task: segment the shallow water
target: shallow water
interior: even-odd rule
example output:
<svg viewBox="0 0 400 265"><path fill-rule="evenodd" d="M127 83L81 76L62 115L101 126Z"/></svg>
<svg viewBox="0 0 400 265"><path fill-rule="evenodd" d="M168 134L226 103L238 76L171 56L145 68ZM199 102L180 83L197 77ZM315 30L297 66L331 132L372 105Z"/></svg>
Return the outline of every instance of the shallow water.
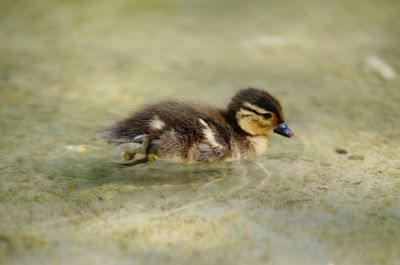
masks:
<svg viewBox="0 0 400 265"><path fill-rule="evenodd" d="M400 264L400 111L400 83L398 75L400 68L400 4L396 1L259 1L159 1L45 1L1 1L0 6L0 202L0 261L7 264L219 264ZM118 159L118 154L96 139L99 130L142 104L168 98L191 99L224 106L237 88L255 86L267 89L282 101L288 122L298 137L293 141L273 135L269 154L254 160L223 164L187 166L162 162L124 170L111 167L109 163ZM382 73L384 67L371 64L371 55L378 58L395 73Z"/></svg>

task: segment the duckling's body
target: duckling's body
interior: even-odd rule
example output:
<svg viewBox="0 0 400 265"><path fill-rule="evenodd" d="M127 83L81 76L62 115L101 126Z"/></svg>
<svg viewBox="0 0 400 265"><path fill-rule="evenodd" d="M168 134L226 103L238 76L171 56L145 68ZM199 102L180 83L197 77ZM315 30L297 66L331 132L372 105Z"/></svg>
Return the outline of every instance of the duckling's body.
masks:
<svg viewBox="0 0 400 265"><path fill-rule="evenodd" d="M105 131L104 138L110 143L122 147L125 159L130 160L138 153L146 156L142 159L122 164L122 166L131 166L154 160L156 157L182 163L230 161L263 154L268 149L268 136L271 130L276 128L283 116L280 112L280 104L277 100L274 107L276 114L257 104L257 95L274 99L264 91L253 89L247 89L239 92L233 99L227 110L218 109L210 106L183 102L165 102L148 106L140 111L136 112L131 116L117 123ZM267 112L269 117L266 121L263 117Z"/></svg>

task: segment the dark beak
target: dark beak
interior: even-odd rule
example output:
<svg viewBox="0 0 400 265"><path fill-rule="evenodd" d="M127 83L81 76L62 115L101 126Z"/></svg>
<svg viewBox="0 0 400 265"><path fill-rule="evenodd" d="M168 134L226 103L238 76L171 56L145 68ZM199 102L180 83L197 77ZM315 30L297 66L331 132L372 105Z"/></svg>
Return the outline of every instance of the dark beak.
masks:
<svg viewBox="0 0 400 265"><path fill-rule="evenodd" d="M294 138L294 134L289 128L286 123L282 122L284 123L279 124L279 125L276 129L272 130L276 133L286 137L293 138Z"/></svg>

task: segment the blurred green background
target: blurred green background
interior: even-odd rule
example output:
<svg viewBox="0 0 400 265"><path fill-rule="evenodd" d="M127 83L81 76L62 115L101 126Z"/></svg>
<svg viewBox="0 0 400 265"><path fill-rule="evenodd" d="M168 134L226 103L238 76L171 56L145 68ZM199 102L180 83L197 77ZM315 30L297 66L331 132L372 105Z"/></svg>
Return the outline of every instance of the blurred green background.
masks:
<svg viewBox="0 0 400 265"><path fill-rule="evenodd" d="M0 0L0 262L7 264L316 264L400 264L400 114L399 110L400 94L400 2L396 0L372 1L351 0L323 1L312 0L282 1L119 0L113 1L14 1ZM117 154L97 139L98 131L143 104L163 99L191 99L224 106L238 89L249 86L264 88L279 98L283 104L288 123L299 138L291 142L273 135L269 155L255 160L229 164L193 166L175 165L163 162L127 170L114 169L107 163L119 158Z"/></svg>

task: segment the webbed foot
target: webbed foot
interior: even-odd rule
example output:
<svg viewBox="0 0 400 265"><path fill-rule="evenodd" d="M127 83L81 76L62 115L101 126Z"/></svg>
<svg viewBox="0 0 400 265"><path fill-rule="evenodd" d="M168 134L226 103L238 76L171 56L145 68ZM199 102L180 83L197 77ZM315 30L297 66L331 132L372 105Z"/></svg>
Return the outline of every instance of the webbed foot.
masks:
<svg viewBox="0 0 400 265"><path fill-rule="evenodd" d="M128 151L130 150L125 150L122 155L123 158L128 161L129 160L133 160L135 157L136 153L132 152Z"/></svg>
<svg viewBox="0 0 400 265"><path fill-rule="evenodd" d="M137 165L155 161L155 158L152 154L141 159L138 159L134 161L125 163L114 163L115 166L122 168L128 167L132 167Z"/></svg>

